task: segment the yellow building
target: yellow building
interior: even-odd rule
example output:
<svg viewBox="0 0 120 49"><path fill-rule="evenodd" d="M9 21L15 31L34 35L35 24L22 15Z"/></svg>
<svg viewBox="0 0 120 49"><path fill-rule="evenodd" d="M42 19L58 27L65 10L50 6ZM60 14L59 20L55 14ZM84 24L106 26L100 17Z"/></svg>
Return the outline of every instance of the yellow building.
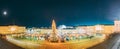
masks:
<svg viewBox="0 0 120 49"><path fill-rule="evenodd" d="M114 32L114 25L96 25L94 26L78 26L77 28L80 32L81 29L84 30L85 33L97 33L110 34ZM82 30L81 32L83 32Z"/></svg>
<svg viewBox="0 0 120 49"><path fill-rule="evenodd" d="M114 26L112 25L105 25L103 28L104 33L103 31L104 34L109 34L114 33Z"/></svg>
<svg viewBox="0 0 120 49"><path fill-rule="evenodd" d="M79 33L89 33L87 32L91 33L92 31L92 34L94 30L93 29L94 26L79 26L76 28Z"/></svg>
<svg viewBox="0 0 120 49"><path fill-rule="evenodd" d="M7 34L20 33L25 33L26 31L26 27L22 26L0 26L0 34Z"/></svg>

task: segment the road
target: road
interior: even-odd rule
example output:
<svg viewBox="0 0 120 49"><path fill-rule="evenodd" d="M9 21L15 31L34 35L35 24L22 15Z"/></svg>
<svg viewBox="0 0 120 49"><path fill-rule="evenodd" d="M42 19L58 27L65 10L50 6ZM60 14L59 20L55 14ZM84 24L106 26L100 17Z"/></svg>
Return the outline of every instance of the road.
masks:
<svg viewBox="0 0 120 49"><path fill-rule="evenodd" d="M3 39L0 39L0 49L24 49L22 48L17 46Z"/></svg>
<svg viewBox="0 0 120 49"><path fill-rule="evenodd" d="M112 34L111 37L112 38L110 38L107 40L106 40L103 42L99 44L89 48L87 49L120 49L120 34L116 33L117 34Z"/></svg>

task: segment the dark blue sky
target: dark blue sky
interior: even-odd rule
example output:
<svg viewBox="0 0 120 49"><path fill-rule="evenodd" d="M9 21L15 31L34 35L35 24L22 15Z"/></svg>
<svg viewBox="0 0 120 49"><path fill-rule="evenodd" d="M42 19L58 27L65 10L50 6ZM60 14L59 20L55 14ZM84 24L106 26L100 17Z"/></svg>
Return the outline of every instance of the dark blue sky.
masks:
<svg viewBox="0 0 120 49"><path fill-rule="evenodd" d="M54 20L55 18L57 25L65 24L63 25L91 25L100 24L98 23L103 24L113 24L113 20L117 18L118 16L119 18L120 8L119 10L120 6L120 0L22 0L24 1L20 0L19 1L17 0L0 0L0 12L1 10L0 19L0 25L9 25L15 23L13 24L19 25L32 27L31 26L39 27L44 26L51 26L51 22L53 18ZM1 13L4 11L8 11L8 15L6 16L5 16Z"/></svg>

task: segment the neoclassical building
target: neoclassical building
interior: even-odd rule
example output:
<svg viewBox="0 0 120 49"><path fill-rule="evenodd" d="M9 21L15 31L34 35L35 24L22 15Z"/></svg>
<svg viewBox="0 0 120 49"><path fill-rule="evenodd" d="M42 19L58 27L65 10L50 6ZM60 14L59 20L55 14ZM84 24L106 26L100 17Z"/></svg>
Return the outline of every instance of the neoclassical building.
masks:
<svg viewBox="0 0 120 49"><path fill-rule="evenodd" d="M21 33L25 33L26 31L26 27L24 26L18 26L15 25L11 26L0 26L0 34L8 34Z"/></svg>

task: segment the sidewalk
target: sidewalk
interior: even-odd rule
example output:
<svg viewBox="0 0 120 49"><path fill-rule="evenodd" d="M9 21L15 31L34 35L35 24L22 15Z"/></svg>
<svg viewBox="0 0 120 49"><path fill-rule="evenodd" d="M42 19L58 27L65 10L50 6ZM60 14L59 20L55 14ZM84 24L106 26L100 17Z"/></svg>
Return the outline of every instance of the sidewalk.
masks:
<svg viewBox="0 0 120 49"><path fill-rule="evenodd" d="M31 43L26 41L22 41L16 40L14 38L7 36L7 40L12 43L19 46L24 48L27 49L35 49L41 46L40 44Z"/></svg>

